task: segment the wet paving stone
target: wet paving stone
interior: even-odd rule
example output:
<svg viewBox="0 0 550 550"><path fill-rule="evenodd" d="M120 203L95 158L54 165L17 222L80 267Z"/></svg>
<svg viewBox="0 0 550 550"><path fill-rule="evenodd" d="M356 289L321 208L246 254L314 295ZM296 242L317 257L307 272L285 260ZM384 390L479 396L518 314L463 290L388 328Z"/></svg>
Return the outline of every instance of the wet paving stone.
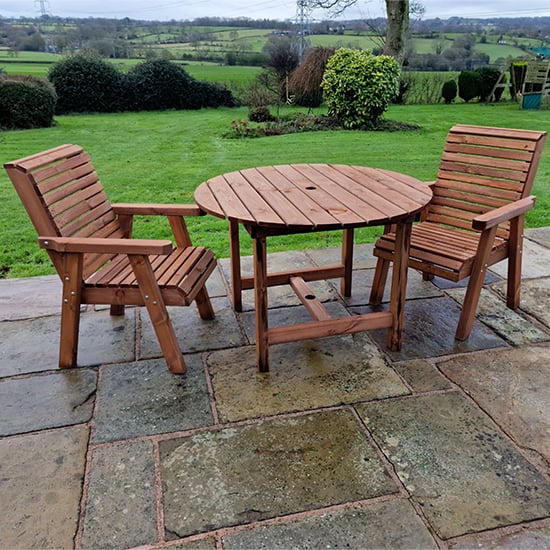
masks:
<svg viewBox="0 0 550 550"><path fill-rule="evenodd" d="M438 364L439 368L451 379L465 390L514 440L521 447L535 451L545 459L547 467L550 463L550 367L550 345L543 346L527 346L499 351L489 354L479 354L452 359Z"/></svg>
<svg viewBox="0 0 550 550"><path fill-rule="evenodd" d="M84 475L86 450L88 438L88 429L80 427L63 429L18 437L0 439L0 548L13 550L35 548L72 548L77 528L80 507L81 491Z"/></svg>
<svg viewBox="0 0 550 550"><path fill-rule="evenodd" d="M214 352L207 357L218 412L222 421L233 421L262 416L338 405L407 394L409 390L394 371L388 365L377 348L364 332L359 334L290 343L270 347L270 373L259 373L256 366L255 348L251 346L237 349Z"/></svg>
<svg viewBox="0 0 550 550"><path fill-rule="evenodd" d="M518 452L513 444L492 421L458 393L452 392L423 397L395 399L387 402L368 403L357 407L359 413L391 462L395 465L396 471L416 502L420 505L425 516L438 535L444 539L542 518L550 514L550 484L540 472Z"/></svg>
<svg viewBox="0 0 550 550"><path fill-rule="evenodd" d="M522 262L522 281L533 278L548 277L548 266L550 262L550 248L548 248L548 240L545 247L529 239L524 239L523 243ZM507 278L508 261L502 261L488 268L503 278Z"/></svg>
<svg viewBox="0 0 550 550"><path fill-rule="evenodd" d="M59 357L60 316L54 316L27 320L2 323L2 340L0 344L0 377L57 369ZM133 360L135 356L135 310L127 307L125 316L110 316L109 311L89 311L81 314L78 355L78 366L94 366L105 363L113 363Z"/></svg>
<svg viewBox="0 0 550 550"><path fill-rule="evenodd" d="M0 426L0 436L24 433L42 429L73 425L89 421L92 415L95 397L97 375L96 371L89 369L72 369L28 378L19 378L0 381L0 401L1 405Z"/></svg>
<svg viewBox="0 0 550 550"><path fill-rule="evenodd" d="M60 314L62 286L60 278L56 275L0 280L0 320L18 320Z"/></svg>
<svg viewBox="0 0 550 550"><path fill-rule="evenodd" d="M523 317L515 311L507 307L504 301L500 299L492 293L484 289L481 293L476 315L478 319L493 329L507 341L514 345L543 342L550 340L550 332L546 333ZM447 292L460 303L464 303L465 289L454 289Z"/></svg>
<svg viewBox="0 0 550 550"><path fill-rule="evenodd" d="M319 508L335 504L396 493L396 486L384 469L382 463L350 411L336 410L200 433L186 438L160 442L161 472L164 491L164 512L167 537L176 538L228 526L244 524L281 515Z"/></svg>
<svg viewBox="0 0 550 550"><path fill-rule="evenodd" d="M243 344L243 337L230 302L227 298L211 298L216 317L211 320L202 320L194 303L187 307L169 307L168 312L182 350L184 354L193 353L201 351L219 349L238 346ZM140 359L161 357L162 353L155 333L146 310L142 309L141 314L142 325L140 346L141 350Z"/></svg>
<svg viewBox="0 0 550 550"><path fill-rule="evenodd" d="M149 440L101 447L94 450L92 458L90 480L84 518L84 527L81 545L83 549L118 549L153 543L157 539L156 524L156 503L155 498L153 448Z"/></svg>
<svg viewBox="0 0 550 550"><path fill-rule="evenodd" d="M397 371L412 389L416 393L446 390L451 388L450 382L428 361L421 359L397 363L393 365L394 370Z"/></svg>
<svg viewBox="0 0 550 550"><path fill-rule="evenodd" d="M103 368L99 387L95 429L93 438L96 443L162 433L179 431L211 425L213 421L204 371L200 356L184 356L188 370L184 375L176 375L169 372L163 359L107 366Z"/></svg>
<svg viewBox="0 0 550 550"><path fill-rule="evenodd" d="M323 515L286 523L256 528L224 537L223 542L223 550L287 550L291 549L312 550L323 548L346 548L360 550L367 548L408 549L438 549L437 545L409 502L405 500L396 500L340 511L330 512Z"/></svg>
<svg viewBox="0 0 550 550"><path fill-rule="evenodd" d="M303 251L293 251L295 252L275 253L268 254L267 263L268 272L286 271L290 269L304 269L315 267L315 262ZM295 306L301 303L288 284L268 288L268 300L270 308L275 308ZM323 302L335 299L331 285L325 281L312 281L308 284L318 299ZM242 311L246 312L255 310L253 290L244 290L242 294ZM252 256L241 257L241 271L243 275L253 275ZM227 280L231 285L230 266L229 259L220 260Z"/></svg>
<svg viewBox="0 0 550 550"><path fill-rule="evenodd" d="M470 337L465 341L455 340L455 334L461 309L452 299L444 297L421 300L411 300L406 303L402 347L400 351L394 352L387 350L386 344L387 330L377 330L369 332L382 349L386 350L393 361L399 361L461 353L504 346L506 342L480 322L475 321ZM356 308L359 313L370 311L365 308Z"/></svg>
<svg viewBox="0 0 550 550"><path fill-rule="evenodd" d="M368 305L371 291L374 274L374 269L354 270L352 285L352 292L350 297L343 297L344 302L350 306L361 306ZM408 300L424 298L440 297L444 295L432 282L423 281L421 274L413 270L409 270L407 280L407 285L406 296ZM389 302L390 298L392 271L391 266L384 291L383 302ZM330 281L339 289L339 284L337 280Z"/></svg>
<svg viewBox="0 0 550 550"><path fill-rule="evenodd" d="M521 293L520 309L537 319L542 324L550 329L550 307L547 306L550 302L550 277L538 278L540 279L522 280ZM506 292L506 284L499 284L494 287L497 292L504 297Z"/></svg>
<svg viewBox="0 0 550 550"><path fill-rule="evenodd" d="M375 268L377 259L373 254L374 244L355 244L353 252L353 270ZM303 252L319 266L323 266L333 264L337 264L341 262L341 247L333 247L331 248L309 249Z"/></svg>
<svg viewBox="0 0 550 550"><path fill-rule="evenodd" d="M478 550L542 550L550 548L550 526L544 527L538 527L534 525L526 525L519 530L512 533L492 532L473 535L462 537L456 541L449 541L449 550L470 550L474 548Z"/></svg>
<svg viewBox="0 0 550 550"><path fill-rule="evenodd" d="M270 309L268 314L269 328L278 327L310 322L312 319L310 315L304 307L300 306L283 307ZM256 323L254 311L247 311L241 315L242 322L248 341L253 345L256 340ZM333 302L325 302L323 305L330 315L334 318L345 317L349 317L349 313L343 304L335 301Z"/></svg>

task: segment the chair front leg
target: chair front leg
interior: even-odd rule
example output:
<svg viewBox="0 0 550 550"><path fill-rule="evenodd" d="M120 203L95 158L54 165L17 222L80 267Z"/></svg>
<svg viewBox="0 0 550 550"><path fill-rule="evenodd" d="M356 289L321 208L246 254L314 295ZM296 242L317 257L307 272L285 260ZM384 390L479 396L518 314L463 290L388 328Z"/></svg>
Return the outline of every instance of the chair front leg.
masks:
<svg viewBox="0 0 550 550"><path fill-rule="evenodd" d="M458 340L466 340L470 335L473 325L476 311L481 291L488 266L488 260L492 247L498 226L494 226L481 233L475 260L472 269L455 337Z"/></svg>
<svg viewBox="0 0 550 550"><path fill-rule="evenodd" d="M186 367L180 347L172 324L170 319L161 293L148 257L141 255L128 254L128 257L136 277L146 307L156 334L163 354L169 369L172 373L181 374L186 373Z"/></svg>
<svg viewBox="0 0 550 550"><path fill-rule="evenodd" d="M70 368L77 366L77 359L82 288L83 254L68 254L63 254L62 295L61 320L59 362L59 368Z"/></svg>

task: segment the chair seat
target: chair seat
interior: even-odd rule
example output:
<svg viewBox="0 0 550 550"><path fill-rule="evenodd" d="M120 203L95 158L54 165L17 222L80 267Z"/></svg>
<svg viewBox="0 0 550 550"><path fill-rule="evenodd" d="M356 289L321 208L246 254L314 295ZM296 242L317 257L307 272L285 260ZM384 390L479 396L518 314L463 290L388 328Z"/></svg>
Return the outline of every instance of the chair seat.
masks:
<svg viewBox="0 0 550 550"><path fill-rule="evenodd" d="M409 266L456 282L466 277L470 274L476 255L480 234L461 230L429 222L421 222L412 228L409 262ZM395 233L391 232L381 236L375 246L374 254L385 259L392 259L395 242ZM492 264L497 262L507 257L508 242L503 239L496 237L493 244L490 256Z"/></svg>
<svg viewBox="0 0 550 550"><path fill-rule="evenodd" d="M189 305L194 299L216 267L216 260L212 251L203 247L191 247L175 248L170 255L149 256L150 261L166 305ZM113 294L109 303L133 305L143 305L143 299L131 265L127 255L121 254L113 257L111 261L88 278L85 282L83 290L84 297L88 303L105 303L105 293L109 288L113 288Z"/></svg>

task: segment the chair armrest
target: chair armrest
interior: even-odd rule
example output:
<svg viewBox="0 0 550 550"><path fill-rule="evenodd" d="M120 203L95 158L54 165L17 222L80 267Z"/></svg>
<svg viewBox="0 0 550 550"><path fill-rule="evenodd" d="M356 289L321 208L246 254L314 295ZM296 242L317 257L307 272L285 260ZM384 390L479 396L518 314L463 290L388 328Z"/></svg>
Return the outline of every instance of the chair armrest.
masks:
<svg viewBox="0 0 550 550"><path fill-rule="evenodd" d="M472 221L472 226L474 229L483 231L501 223L512 219L532 209L535 203L535 196L532 195L490 211L476 217Z"/></svg>
<svg viewBox="0 0 550 550"><path fill-rule="evenodd" d="M162 204L116 203L112 205L113 209L117 215L153 215L176 216L198 216L206 214L197 205L191 204Z"/></svg>
<svg viewBox="0 0 550 550"><path fill-rule="evenodd" d="M115 238L91 238L55 237L38 237L40 247L49 250L62 253L86 253L109 254L167 255L173 250L173 246L170 240L121 239Z"/></svg>

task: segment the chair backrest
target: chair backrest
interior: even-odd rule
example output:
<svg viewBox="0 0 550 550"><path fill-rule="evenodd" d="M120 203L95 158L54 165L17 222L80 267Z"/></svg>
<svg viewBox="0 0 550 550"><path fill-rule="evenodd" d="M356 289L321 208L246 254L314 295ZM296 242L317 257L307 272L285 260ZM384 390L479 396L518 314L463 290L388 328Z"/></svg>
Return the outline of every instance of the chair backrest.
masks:
<svg viewBox="0 0 550 550"><path fill-rule="evenodd" d="M53 149L4 164L5 168L16 189L39 236L122 238L125 236L120 226L88 155L79 145L63 145ZM112 258L107 255L89 255L85 256L83 273L84 279ZM61 262L58 254L49 254L57 270L61 273Z"/></svg>
<svg viewBox="0 0 550 550"><path fill-rule="evenodd" d="M433 191L434 197L422 219L466 230L472 230L471 220L478 215L525 197L530 194L546 137L546 132L462 125L456 125L449 131ZM509 224L502 224L498 231L500 237L507 239L509 234Z"/></svg>

